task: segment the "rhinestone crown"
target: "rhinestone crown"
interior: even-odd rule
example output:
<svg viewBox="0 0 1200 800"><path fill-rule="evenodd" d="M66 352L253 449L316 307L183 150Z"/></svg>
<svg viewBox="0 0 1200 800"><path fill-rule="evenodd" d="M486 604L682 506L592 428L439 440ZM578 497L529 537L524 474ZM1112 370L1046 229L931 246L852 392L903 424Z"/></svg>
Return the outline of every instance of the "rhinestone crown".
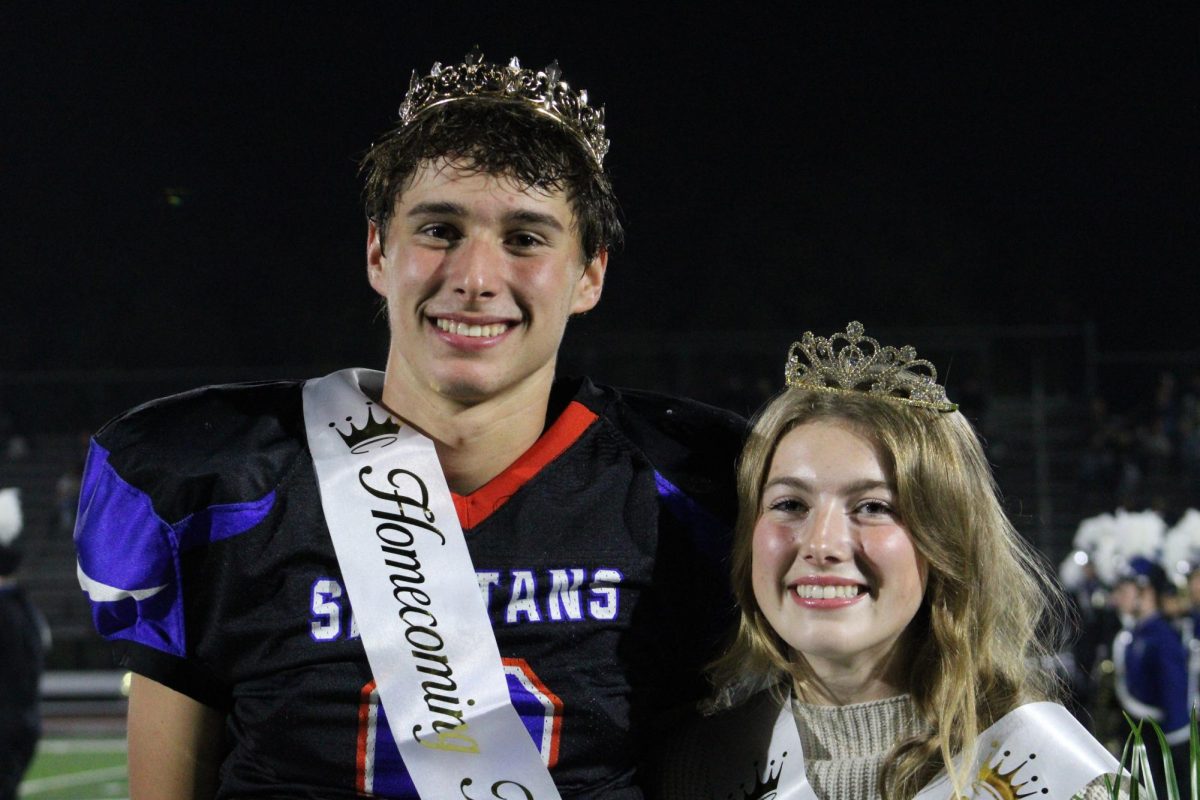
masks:
<svg viewBox="0 0 1200 800"><path fill-rule="evenodd" d="M405 126L431 108L469 98L482 98L521 103L559 123L579 141L597 166L601 167L611 142L605 137L604 109L589 106L586 90L572 91L567 83L561 80L561 69L556 60L539 72L521 67L515 56L505 65L484 62L482 53L476 48L467 54L462 64L447 66L435 62L428 77L419 77L414 70L404 101L399 109L400 125Z"/></svg>
<svg viewBox="0 0 1200 800"><path fill-rule="evenodd" d="M785 380L788 387L824 391L851 391L862 392L913 405L945 412L955 411L958 406L948 400L944 387L937 383L937 370L929 360L918 359L915 348L883 346L875 339L864 335L864 326L855 320L847 325L845 333L836 333L827 338L816 336L810 331L804 333L801 340L792 344L785 367Z"/></svg>

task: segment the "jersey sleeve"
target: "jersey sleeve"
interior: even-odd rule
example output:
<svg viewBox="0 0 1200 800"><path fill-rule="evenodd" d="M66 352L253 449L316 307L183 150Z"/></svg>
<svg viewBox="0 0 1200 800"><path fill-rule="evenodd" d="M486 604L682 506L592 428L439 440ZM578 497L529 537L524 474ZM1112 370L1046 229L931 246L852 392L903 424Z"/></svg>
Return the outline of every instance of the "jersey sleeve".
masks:
<svg viewBox="0 0 1200 800"><path fill-rule="evenodd" d="M737 510L735 483L736 462L748 431L747 421L734 413L693 401L634 390L620 390L621 403L616 405L622 429L632 442L649 460L658 476L659 494L672 513L690 520L693 527L706 528L714 524L725 530L731 529Z"/></svg>
<svg viewBox="0 0 1200 800"><path fill-rule="evenodd" d="M651 467L658 504L657 522L658 536L654 582L641 614L658 616L652 629L661 632L655 641L646 644L659 658L658 676L663 694L698 702L709 692L703 670L725 644L734 622L736 608L729 585L732 533L736 514L735 465L746 431L746 422L737 415L692 401L649 393L621 390L622 403L616 404L621 429Z"/></svg>
<svg viewBox="0 0 1200 800"><path fill-rule="evenodd" d="M217 430L202 403L175 400L133 411L104 427L92 441L83 477L75 533L78 581L89 602L95 629L113 644L119 664L217 709L228 705L228 687L220 671L198 658L194 642L200 636L193 621L197 590L204 581L203 571L188 567L185 560L211 542L242 532L261 522L274 504L274 493L249 487L230 493L218 477L234 468L213 454L229 449L213 434L206 443L201 433Z"/></svg>

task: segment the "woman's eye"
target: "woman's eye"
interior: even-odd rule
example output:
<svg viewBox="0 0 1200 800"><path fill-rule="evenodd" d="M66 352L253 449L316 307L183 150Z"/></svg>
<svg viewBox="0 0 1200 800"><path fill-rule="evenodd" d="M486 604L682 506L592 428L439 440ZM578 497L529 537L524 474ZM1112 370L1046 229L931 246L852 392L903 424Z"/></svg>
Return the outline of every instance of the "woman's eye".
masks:
<svg viewBox="0 0 1200 800"><path fill-rule="evenodd" d="M802 502L794 498L789 498L785 497L774 500L768 503L767 510L788 514L802 513L806 508Z"/></svg>
<svg viewBox="0 0 1200 800"><path fill-rule="evenodd" d="M873 516L894 516L895 512L891 505L883 501L871 500L860 503L856 508L857 512Z"/></svg>

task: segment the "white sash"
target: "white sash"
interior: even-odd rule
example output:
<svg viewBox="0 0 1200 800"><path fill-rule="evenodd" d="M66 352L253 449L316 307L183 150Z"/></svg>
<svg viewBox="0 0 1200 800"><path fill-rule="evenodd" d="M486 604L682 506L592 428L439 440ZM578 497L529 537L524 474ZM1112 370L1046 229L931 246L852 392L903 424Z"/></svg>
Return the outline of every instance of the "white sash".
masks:
<svg viewBox="0 0 1200 800"><path fill-rule="evenodd" d="M365 395L381 396L382 374L367 370L345 370L305 383L303 398L306 432L320 487L321 503L356 620L378 690L402 758L421 796L432 799L559 800L559 795L535 745L511 703L499 652L456 512L431 440L409 427L399 425Z"/></svg>
<svg viewBox="0 0 1200 800"><path fill-rule="evenodd" d="M984 786L1003 786L1017 789L1011 796L1024 796L1022 792L1033 792L1037 797L1069 798L1101 775L1118 773L1121 769L1115 758L1061 705L1046 701L1019 706L981 733L971 771L972 781L963 800L997 797ZM782 704L776 719L768 752L765 774L757 777L760 786L768 788L776 781L776 800L818 800L807 778L799 735L790 700ZM920 792L913 800L950 800L956 797L948 777L943 773Z"/></svg>

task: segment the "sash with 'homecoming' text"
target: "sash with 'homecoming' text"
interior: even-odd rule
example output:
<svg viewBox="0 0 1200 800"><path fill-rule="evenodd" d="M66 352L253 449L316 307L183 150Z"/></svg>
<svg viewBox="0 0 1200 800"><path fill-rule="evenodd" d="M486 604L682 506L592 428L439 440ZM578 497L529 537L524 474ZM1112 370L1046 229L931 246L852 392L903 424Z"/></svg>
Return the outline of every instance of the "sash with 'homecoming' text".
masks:
<svg viewBox="0 0 1200 800"><path fill-rule="evenodd" d="M413 428L396 423L366 395L381 396L382 374L367 370L345 370L305 383L303 401L306 430L320 488L321 503L369 663L401 757L422 798L470 800L560 800L543 760L511 702L500 656L457 515L432 442Z"/></svg>

